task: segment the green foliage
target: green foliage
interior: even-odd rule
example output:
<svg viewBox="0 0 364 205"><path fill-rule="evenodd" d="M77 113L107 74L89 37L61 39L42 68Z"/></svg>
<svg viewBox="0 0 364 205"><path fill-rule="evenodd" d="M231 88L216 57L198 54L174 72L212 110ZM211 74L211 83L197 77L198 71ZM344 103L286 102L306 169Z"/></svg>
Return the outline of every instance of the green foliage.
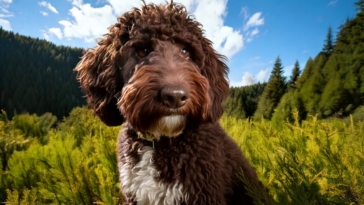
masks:
<svg viewBox="0 0 364 205"><path fill-rule="evenodd" d="M224 105L225 113L230 116L233 116L239 118L249 118L253 116L257 108L257 103L258 105L259 98L263 92L266 83L260 84L262 83L258 83L253 85L240 87L232 87L230 88L230 92L228 98L225 100Z"/></svg>
<svg viewBox="0 0 364 205"><path fill-rule="evenodd" d="M288 92L284 94L279 103L274 111L272 118L272 122L276 128L282 128L283 121L284 122L291 122L291 123L295 121L295 116L292 115L293 111L297 110L300 114L298 117L299 122L300 121L305 118L306 112L305 114L305 109L301 98L298 91L295 89L297 89L298 81L302 79L298 78L300 77L300 72L301 74L300 67L298 61L296 61L290 77L290 79L287 84L288 88Z"/></svg>
<svg viewBox="0 0 364 205"><path fill-rule="evenodd" d="M357 0L359 1L354 4L356 5L358 10L361 11L363 11L364 9L364 0Z"/></svg>
<svg viewBox="0 0 364 205"><path fill-rule="evenodd" d="M20 194L16 190L12 191L11 190L7 190L8 199L7 202L3 203L6 205L36 205L36 197L34 191L26 190L22 193L22 197L20 198L19 199Z"/></svg>
<svg viewBox="0 0 364 205"><path fill-rule="evenodd" d="M0 177L0 200L3 201L6 199L6 190L9 185L8 179L8 172L9 168L8 165L10 158L14 152L18 150L18 151L26 149L33 140L24 138L24 136L21 132L21 130L15 128L14 122L9 120L7 116L6 112L2 111L2 114L0 114L0 158L1 162Z"/></svg>
<svg viewBox="0 0 364 205"><path fill-rule="evenodd" d="M292 68L292 73L288 82L287 85L290 90L295 89L296 89L297 85L297 82L301 73L300 66L298 61L296 61L293 70Z"/></svg>
<svg viewBox="0 0 364 205"><path fill-rule="evenodd" d="M332 28L330 27L329 26L328 31L325 42L322 52L326 53L327 54L331 54L333 49L334 43L333 44Z"/></svg>
<svg viewBox="0 0 364 205"><path fill-rule="evenodd" d="M313 65L314 63L312 58L310 57L307 62L304 69L303 70L301 76L298 81L297 83L297 87L301 89L303 86L311 76L313 72Z"/></svg>
<svg viewBox="0 0 364 205"><path fill-rule="evenodd" d="M352 116L353 120L356 121L364 121L364 106L360 106L354 110Z"/></svg>
<svg viewBox="0 0 364 205"><path fill-rule="evenodd" d="M268 82L259 101L256 113L254 114L254 118L259 120L262 116L265 119L271 119L274 110L278 104L284 94L285 94L287 85L286 84L285 77L283 77L283 69L280 58L278 56L277 58L272 71Z"/></svg>
<svg viewBox="0 0 364 205"><path fill-rule="evenodd" d="M90 110L86 108L76 108L71 112L70 117L64 119L57 128L50 128L47 133L49 141L45 144L38 143L38 140L33 140L28 149L14 152L9 160L8 171L5 179L4 174L1 179L5 181L6 186L1 186L1 191L7 193L7 204L114 204L118 204L122 203L122 197L119 186L118 179L118 174L116 158L116 138L120 127L107 127L94 117ZM18 120L31 119L27 126L22 126L24 133L34 133L29 131L28 126L30 124L37 128L38 124L34 122L32 115L25 114L13 117ZM17 130L14 125L12 129ZM2 201L6 200L3 196ZM19 133L23 133L20 129Z"/></svg>
<svg viewBox="0 0 364 205"><path fill-rule="evenodd" d="M243 151L253 165L256 169L260 178L267 186L271 194L278 204L364 204L364 175L362 174L364 170L364 123L351 121L347 123L338 120L328 121L320 121L315 117L311 117L307 120L298 123L298 112L293 112L295 119L294 124L286 123L282 123L282 128L277 129L268 121L262 120L258 122L253 122L224 116L221 121L222 125L227 128L228 133L239 143Z"/></svg>
<svg viewBox="0 0 364 205"><path fill-rule="evenodd" d="M347 116L355 110L358 106L363 105L364 101L364 50L364 36L363 32L364 24L364 15L361 10L354 19L349 19L340 27L335 44L333 44L331 27L329 28L323 51L316 56L314 60L309 59L302 74L297 83L297 89L299 93L297 97L302 100L303 107L297 107L302 114L307 113L313 115L317 114L319 118L325 118L333 116L342 117ZM360 0L357 5L361 5Z"/></svg>
<svg viewBox="0 0 364 205"><path fill-rule="evenodd" d="M282 74L283 70L280 58L277 58L268 83L230 89L230 95L224 103L226 114L220 121L228 133L236 140L266 186L277 204L364 204L364 54L364 25L363 0L359 0L356 4L359 11L355 19L348 19L340 28L334 45L331 27L329 28L322 52L314 58L309 58L300 77L300 68L297 61L287 84ZM104 125L85 107L73 109L67 118L63 118L74 107L84 103L73 69L81 56L82 50L52 44L42 40L26 37L0 29L0 45L8 49L0 49L0 109L8 110L9 115L3 110L0 115L0 201L7 204L122 204L122 197L118 183L116 153L116 137L120 127L109 128ZM265 196L249 188L249 194L255 197L257 204L271 204ZM45 112L51 112L63 120L56 125L57 117ZM338 120L334 116L342 118L352 113L350 117ZM28 112L37 114L15 114L20 113ZM253 115L255 121L250 120Z"/></svg>
<svg viewBox="0 0 364 205"><path fill-rule="evenodd" d="M260 178L267 187L275 202L269 200L266 196L249 188L248 193L255 197L258 204L364 204L364 198L364 151L364 139L363 108L356 108L353 118L342 120L319 121L316 116L299 122L299 114L294 109L290 115L292 123L288 123L285 119L276 119L280 126L263 119L256 122L224 116L221 120L221 124L238 143L250 162L255 167ZM29 119L29 123L37 130L41 126L37 123L41 117L27 114L15 116L17 122L8 120L5 111L0 117L0 134L2 140L15 139L13 144L8 143L8 147L15 147L8 158L8 164L5 171L0 171L0 198L7 204L122 204L122 196L119 188L116 155L116 138L120 127L105 127L86 107L74 109L71 114L55 127L50 127L45 134L49 140L45 144L39 142L38 137L28 133L36 133L27 126L21 126L24 119ZM27 146L19 146L29 138ZM54 119L47 114L47 119ZM291 98L287 94L287 102ZM296 91L292 96L298 95Z"/></svg>
<svg viewBox="0 0 364 205"><path fill-rule="evenodd" d="M283 124L287 122L292 123L296 121L297 120L300 122L305 118L305 113L299 113L298 117L296 120L296 116L292 114L296 112L295 111L299 112L299 110L304 110L303 105L301 100L297 91L290 91L284 95L281 100L277 107L274 111L272 118L272 124L278 129L282 128Z"/></svg>
<svg viewBox="0 0 364 205"><path fill-rule="evenodd" d="M7 115L3 110L1 115L0 113L0 116L0 129L0 153L1 159L2 171L6 171L8 167L8 161L13 152L17 150L24 150L30 142L31 140L25 138L23 133L16 127L14 122L7 119Z"/></svg>
<svg viewBox="0 0 364 205"><path fill-rule="evenodd" d="M33 138L37 138L42 144L46 144L48 139L46 135L55 124L57 122L57 118L50 113L46 113L39 117L35 114L31 115L27 113L27 114L18 115L13 118L12 120L14 124L14 128L20 130L25 137L27 138L31 137Z"/></svg>
<svg viewBox="0 0 364 205"><path fill-rule="evenodd" d="M39 115L50 112L60 118L67 115L74 107L86 104L76 78L76 74L73 70L82 55L83 50L81 49L62 46L57 46L49 42L24 36L0 29L0 44L2 48L0 51L0 109L6 110L10 118L16 114L15 112L20 113L26 112Z"/></svg>
<svg viewBox="0 0 364 205"><path fill-rule="evenodd" d="M321 118L322 114L319 109L318 105L321 98L322 91L324 88L325 82L325 78L323 74L322 68L326 63L327 59L327 55L324 53L320 53L315 59L308 64L306 66L310 72L306 73L304 70L302 77L307 79L302 79L303 81L299 83L300 85L298 89L299 95L302 100L304 106L304 110L299 110L300 113L306 111L310 114L318 114ZM310 76L307 78L306 74Z"/></svg>

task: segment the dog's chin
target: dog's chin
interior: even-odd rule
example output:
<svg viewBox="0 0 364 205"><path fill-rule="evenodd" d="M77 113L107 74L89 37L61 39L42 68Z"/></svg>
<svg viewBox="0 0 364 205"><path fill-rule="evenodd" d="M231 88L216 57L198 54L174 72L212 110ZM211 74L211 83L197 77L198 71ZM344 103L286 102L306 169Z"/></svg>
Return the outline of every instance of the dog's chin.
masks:
<svg viewBox="0 0 364 205"><path fill-rule="evenodd" d="M169 116L165 116L160 119L154 124L151 126L147 132L138 132L139 137L150 141L158 140L162 137L169 137L171 138L176 137L182 133L185 127L186 123L186 117L181 115L171 115Z"/></svg>

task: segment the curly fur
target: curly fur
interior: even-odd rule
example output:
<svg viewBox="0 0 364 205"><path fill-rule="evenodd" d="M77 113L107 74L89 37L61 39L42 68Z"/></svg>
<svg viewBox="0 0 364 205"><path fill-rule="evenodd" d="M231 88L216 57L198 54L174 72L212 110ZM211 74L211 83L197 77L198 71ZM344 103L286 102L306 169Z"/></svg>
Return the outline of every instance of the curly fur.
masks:
<svg viewBox="0 0 364 205"><path fill-rule="evenodd" d="M106 125L114 126L125 122L118 139L118 162L121 185L125 198L125 204L208 204L212 205L237 204L253 204L253 200L248 194L238 176L240 172L258 189L264 191L264 187L260 183L255 172L236 144L224 131L218 122L223 113L222 101L227 97L229 89L227 78L228 68L224 62L225 58L213 49L211 41L204 37L201 24L188 14L184 6L172 2L165 5L145 4L141 9L135 8L119 17L117 23L112 26L96 48L87 51L75 69L78 73L78 79L86 94L88 104ZM169 98L161 98L164 89L183 92L184 103L176 107L168 103Z"/></svg>

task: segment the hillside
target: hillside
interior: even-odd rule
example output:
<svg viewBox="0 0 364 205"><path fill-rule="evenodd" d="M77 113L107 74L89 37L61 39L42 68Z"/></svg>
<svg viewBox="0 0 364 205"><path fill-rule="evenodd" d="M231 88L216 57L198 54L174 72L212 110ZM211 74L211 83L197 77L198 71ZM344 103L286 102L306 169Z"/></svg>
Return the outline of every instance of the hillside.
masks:
<svg viewBox="0 0 364 205"><path fill-rule="evenodd" d="M281 75L283 67L277 66L274 67L270 78L260 96L254 96L254 98L259 97L258 105L248 110L254 113L254 118L264 117L266 119L274 119L277 123L287 119L292 122L294 118L292 114L295 109L299 110L299 120L307 119L309 115L318 115L319 118L337 117L342 118L347 116L364 103L364 5L363 1L360 1L356 4L358 8L358 12L355 18L347 20L340 28L334 40L331 28L328 29L328 33L321 52L314 57L308 59L301 75L292 82L278 83L277 79L286 79ZM246 107L246 96L236 94L236 88L231 88L231 93L225 106L228 115L240 118L246 118L245 113L241 111L240 107ZM280 94L273 94L278 90L285 90L284 95ZM278 58L276 64L280 65L280 59ZM250 97L250 93L246 93Z"/></svg>
<svg viewBox="0 0 364 205"><path fill-rule="evenodd" d="M321 118L325 118L333 116L340 117L344 117L352 113L358 107L364 104L364 14L364 10L361 10L354 19L348 19L340 28L335 41L331 40L331 30L329 27L328 35L322 51L315 57L308 60L302 74L298 80L297 85L297 89L286 93L283 97L276 111L276 116L278 115L284 118L289 117L290 113L282 113L286 110L292 110L292 105L298 105L296 107L301 115L301 119L305 119L309 115L317 115Z"/></svg>
<svg viewBox="0 0 364 205"><path fill-rule="evenodd" d="M0 29L0 109L5 110L10 117L17 113L29 112L40 115L46 112L50 112L60 118L67 115L74 107L79 106L85 103L82 93L76 80L75 73L73 69L79 60L82 54L83 49L61 46L57 46L49 42L24 36Z"/></svg>

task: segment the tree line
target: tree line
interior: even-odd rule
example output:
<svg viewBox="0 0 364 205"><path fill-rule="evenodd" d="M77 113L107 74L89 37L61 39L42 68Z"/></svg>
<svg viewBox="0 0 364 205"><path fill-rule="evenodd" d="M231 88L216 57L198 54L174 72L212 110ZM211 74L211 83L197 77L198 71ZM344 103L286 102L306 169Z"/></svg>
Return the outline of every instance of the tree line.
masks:
<svg viewBox="0 0 364 205"><path fill-rule="evenodd" d="M316 115L320 118L336 117L341 118L353 113L360 106L364 104L364 18L363 1L356 2L358 12L355 18L346 20L340 27L335 40L333 37L332 28L328 28L326 39L324 43L322 51L314 58L309 58L301 74L300 64L296 62L289 81L282 75L283 69L281 59L277 57L269 79L260 95L245 93L249 96L236 95L237 89L240 92L251 89L251 87L233 88L225 107L228 115L251 117L252 115L246 116L246 109L254 113L253 117L256 121L262 118L272 120L276 123L287 120L292 122L294 118L292 113L296 108L299 113L299 119L302 120L311 115ZM251 106L249 107L243 102L250 98L254 98L257 103L256 109Z"/></svg>
<svg viewBox="0 0 364 205"><path fill-rule="evenodd" d="M316 115L320 118L325 118L333 116L344 117L351 113L357 108L364 103L364 22L363 1L359 0L356 4L358 12L355 18L346 20L340 27L335 40L330 27L322 50L315 58L309 58L302 71L297 61L289 80L282 75L283 71L282 60L277 57L268 82L239 88L230 88L230 95L224 103L226 114L239 118L246 118L258 120L262 118L277 121L286 120L293 121L292 110L298 109L300 120L306 119L310 115ZM73 69L82 55L83 49L55 45L49 42L24 36L0 29L0 44L2 48L0 52L0 109L5 110L10 118L15 114L26 112L40 115L49 112L60 118L66 116L74 107L84 105L85 101L83 94L76 79L76 74Z"/></svg>
<svg viewBox="0 0 364 205"><path fill-rule="evenodd" d="M73 70L82 55L83 49L63 46L58 46L47 41L24 36L4 30L0 26L0 43L1 47L0 52L0 109L7 111L10 118L16 113L30 112L40 115L47 112L50 112L60 118L67 115L74 107L79 106L85 103L82 92L76 79L76 75Z"/></svg>

